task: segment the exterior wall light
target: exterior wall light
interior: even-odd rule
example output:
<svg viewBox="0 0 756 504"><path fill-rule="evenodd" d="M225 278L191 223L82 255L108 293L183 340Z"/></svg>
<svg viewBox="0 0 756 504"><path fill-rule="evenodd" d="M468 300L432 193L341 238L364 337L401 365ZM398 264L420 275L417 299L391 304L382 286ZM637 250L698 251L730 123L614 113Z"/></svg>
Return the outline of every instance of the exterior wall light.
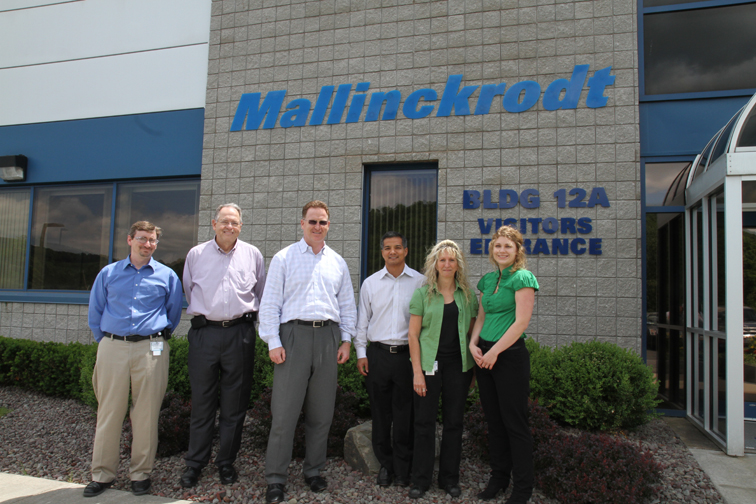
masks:
<svg viewBox="0 0 756 504"><path fill-rule="evenodd" d="M7 182L22 182L26 180L26 175L28 159L25 155L13 155L11 156L0 156L0 178Z"/></svg>

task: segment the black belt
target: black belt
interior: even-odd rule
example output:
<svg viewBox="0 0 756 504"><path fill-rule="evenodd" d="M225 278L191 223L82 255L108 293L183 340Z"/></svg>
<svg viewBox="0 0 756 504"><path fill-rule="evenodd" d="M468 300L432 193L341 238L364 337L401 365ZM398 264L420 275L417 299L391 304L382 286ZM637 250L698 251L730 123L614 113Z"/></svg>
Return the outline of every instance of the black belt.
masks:
<svg viewBox="0 0 756 504"><path fill-rule="evenodd" d="M106 337L109 337L113 339L129 342L136 342L141 341L148 340L153 338L164 337L165 330L147 336L139 335L133 335L123 336L117 335L110 333L104 333ZM164 339L168 339L171 337L169 336Z"/></svg>
<svg viewBox="0 0 756 504"><path fill-rule="evenodd" d="M308 321L295 319L290 321L291 322L301 325L309 326L315 328L324 327L336 322L329 320L324 320Z"/></svg>
<svg viewBox="0 0 756 504"><path fill-rule="evenodd" d="M399 345L390 345L379 342L371 342L369 346L376 346L391 353L400 353L409 350L409 344Z"/></svg>
<svg viewBox="0 0 756 504"><path fill-rule="evenodd" d="M497 342L491 342L480 338L478 343L478 347L482 350L487 351L491 349ZM525 346L525 338L520 338L508 348L504 351L520 348Z"/></svg>
<svg viewBox="0 0 756 504"><path fill-rule="evenodd" d="M225 328L232 327L238 324L246 322L249 323L254 323L256 319L257 312L248 312L238 318L230 320L220 321L206 320L207 325L223 327Z"/></svg>

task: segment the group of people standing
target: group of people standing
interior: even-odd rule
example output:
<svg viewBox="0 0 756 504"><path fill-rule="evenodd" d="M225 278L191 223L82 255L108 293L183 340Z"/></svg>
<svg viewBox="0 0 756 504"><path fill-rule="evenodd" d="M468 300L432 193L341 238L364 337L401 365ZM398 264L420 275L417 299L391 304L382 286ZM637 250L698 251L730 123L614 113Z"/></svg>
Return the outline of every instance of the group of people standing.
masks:
<svg viewBox="0 0 756 504"><path fill-rule="evenodd" d="M327 439L334 412L338 365L347 362L354 341L358 370L365 376L373 422L372 447L381 466L376 484L410 487L409 498L422 498L432 483L435 454L436 417L441 399L443 426L437 486L458 498L464 409L467 395L476 378L489 430L491 477L478 499L490 500L514 482L508 504L526 503L533 488L532 440L528 426L529 356L524 341L538 287L535 277L526 269L522 235L512 227L502 227L492 236L489 258L495 270L479 280L480 303L468 280L468 268L459 245L447 239L436 244L426 258L423 275L406 265L408 242L400 233L388 232L380 241L385 267L365 280L360 291L359 316L347 263L325 241L330 225L329 206L318 200L305 204L300 222L304 238L276 253L266 273L263 256L257 248L238 239L243 213L236 204L219 205L212 223L216 237L190 250L183 273L183 287L191 320L188 364L192 393L190 440L180 484L187 488L195 486L210 458L216 415L219 408L219 447L214 459L221 482L229 485L239 478L234 466L253 379L256 321L274 367L271 428L266 455L266 503L283 502L297 419L304 408L306 453L302 468L305 482L312 492L322 492L329 484L320 474L326 462ZM127 239L131 256L105 267L97 277L90 297L89 324L99 344L93 382L99 405L92 464L92 480L84 491L84 497L98 496L113 484L117 472L121 424L126 412L131 381L133 442L129 474L134 495L148 494L157 445L157 420L168 377L168 339L181 318L181 286L175 273L152 258L162 231L153 224L141 220L133 225Z"/></svg>

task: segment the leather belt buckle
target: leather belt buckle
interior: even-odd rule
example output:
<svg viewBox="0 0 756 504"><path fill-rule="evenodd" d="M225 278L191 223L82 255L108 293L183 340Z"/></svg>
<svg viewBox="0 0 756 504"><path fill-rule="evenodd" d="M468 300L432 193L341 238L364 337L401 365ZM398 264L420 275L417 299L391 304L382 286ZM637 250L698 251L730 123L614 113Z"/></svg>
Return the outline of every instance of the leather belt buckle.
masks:
<svg viewBox="0 0 756 504"><path fill-rule="evenodd" d="M389 348L389 352L393 354L399 353L398 349L398 345L390 345Z"/></svg>
<svg viewBox="0 0 756 504"><path fill-rule="evenodd" d="M226 328L231 327L233 321L227 320L223 321L221 321L220 325L222 326L220 327Z"/></svg>
<svg viewBox="0 0 756 504"><path fill-rule="evenodd" d="M312 324L313 328L321 328L325 326L325 321L321 320L319 321L313 321Z"/></svg>

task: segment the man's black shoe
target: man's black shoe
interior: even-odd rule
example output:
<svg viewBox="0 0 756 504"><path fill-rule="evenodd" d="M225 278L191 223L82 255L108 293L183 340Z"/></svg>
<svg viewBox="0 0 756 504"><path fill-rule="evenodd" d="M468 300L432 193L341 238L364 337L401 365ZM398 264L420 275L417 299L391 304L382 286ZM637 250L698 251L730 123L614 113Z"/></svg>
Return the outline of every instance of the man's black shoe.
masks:
<svg viewBox="0 0 756 504"><path fill-rule="evenodd" d="M392 482L392 475L386 467L381 467L377 477L377 485L382 486L390 486Z"/></svg>
<svg viewBox="0 0 756 504"><path fill-rule="evenodd" d="M482 500L489 500L494 499L500 490L505 490L509 486L497 482L492 479L490 479L485 489L477 494L477 499Z"/></svg>
<svg viewBox="0 0 756 504"><path fill-rule="evenodd" d="M451 496L452 498L456 498L460 496L461 494L461 490L458 484L449 484L445 486L445 490L447 494Z"/></svg>
<svg viewBox="0 0 756 504"><path fill-rule="evenodd" d="M144 495L148 493L151 487L151 481L148 477L147 479L139 481L131 481L131 487L132 493L136 496Z"/></svg>
<svg viewBox="0 0 756 504"><path fill-rule="evenodd" d="M235 469L231 464L227 464L219 467L218 469L221 483L225 485L230 485L237 481L238 477L237 471Z"/></svg>
<svg viewBox="0 0 756 504"><path fill-rule="evenodd" d="M201 473L201 469L195 467L187 466L184 472L181 477L180 482L181 486L185 488L189 488L193 487L197 484L199 477Z"/></svg>
<svg viewBox="0 0 756 504"><path fill-rule="evenodd" d="M310 486L311 491L317 493L322 491L327 488L327 484L326 480L322 477L318 475L305 478L305 483Z"/></svg>
<svg viewBox="0 0 756 504"><path fill-rule="evenodd" d="M279 483L268 484L266 495L266 503L278 503L284 501L284 492L285 488L283 484Z"/></svg>
<svg viewBox="0 0 756 504"><path fill-rule="evenodd" d="M83 497L92 497L100 495L112 485L113 481L105 483L91 481L85 488L83 492Z"/></svg>
<svg viewBox="0 0 756 504"><path fill-rule="evenodd" d="M412 499L417 499L422 498L425 494L425 490L416 485L411 488L409 492L408 497Z"/></svg>

